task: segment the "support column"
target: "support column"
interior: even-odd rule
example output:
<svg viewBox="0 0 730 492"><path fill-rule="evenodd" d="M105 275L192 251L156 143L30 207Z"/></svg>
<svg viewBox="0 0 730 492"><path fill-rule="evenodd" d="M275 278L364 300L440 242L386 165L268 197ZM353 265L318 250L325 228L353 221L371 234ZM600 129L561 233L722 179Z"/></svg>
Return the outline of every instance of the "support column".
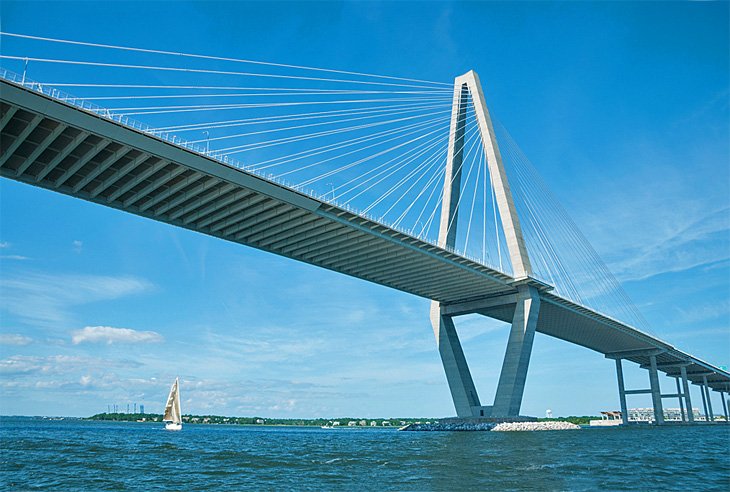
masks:
<svg viewBox="0 0 730 492"><path fill-rule="evenodd" d="M707 407L707 402L706 395L703 384L699 384L701 392L702 401L705 418L705 421L709 421L709 413Z"/></svg>
<svg viewBox="0 0 730 492"><path fill-rule="evenodd" d="M686 421L685 411L683 401L683 397L682 390L680 386L680 382L679 377L675 378L677 394L681 417L681 421L684 422Z"/></svg>
<svg viewBox="0 0 730 492"><path fill-rule="evenodd" d="M539 314L540 300L539 294L536 288L528 285L519 285L518 290L517 301L509 338L493 406L492 415L498 417L519 415L530 358Z"/></svg>
<svg viewBox="0 0 730 492"><path fill-rule="evenodd" d="M724 392L720 392L721 398L722 400L723 410L726 422L730 422L730 417L728 413L728 408L727 403Z"/></svg>
<svg viewBox="0 0 730 492"><path fill-rule="evenodd" d="M622 417L622 421L625 426L629 423L628 417L628 410L626 400L625 388L623 375L622 364L622 359L616 358L615 360L619 393L621 413Z"/></svg>
<svg viewBox="0 0 730 492"><path fill-rule="evenodd" d="M438 243L439 247L450 249L455 247L457 227L458 208L463 161L465 125L469 91L466 83L457 79L454 89L442 202ZM477 394L452 318L441 314L441 306L439 302L431 301L430 318L456 411L458 417L472 417L472 406L480 407Z"/></svg>
<svg viewBox="0 0 730 492"><path fill-rule="evenodd" d="M441 315L439 303L433 301L431 309L431 320L439 351L458 418L474 416L472 407L479 407L480 403L452 318L448 316Z"/></svg>
<svg viewBox="0 0 730 492"><path fill-rule="evenodd" d="M682 380L684 396L685 400L685 405L687 409L688 422L693 423L694 421L694 417L689 386L687 375L686 366L680 366L680 372Z"/></svg>
<svg viewBox="0 0 730 492"><path fill-rule="evenodd" d="M711 401L711 396L707 378L706 376L703 376L703 383L704 391L706 392L707 404L707 408L709 413L709 417L708 417L710 422L714 422L714 416Z"/></svg>
<svg viewBox="0 0 730 492"><path fill-rule="evenodd" d="M664 424L663 409L660 387L658 377L656 356L651 354L650 359L649 378L654 412L655 422L656 425L660 425Z"/></svg>

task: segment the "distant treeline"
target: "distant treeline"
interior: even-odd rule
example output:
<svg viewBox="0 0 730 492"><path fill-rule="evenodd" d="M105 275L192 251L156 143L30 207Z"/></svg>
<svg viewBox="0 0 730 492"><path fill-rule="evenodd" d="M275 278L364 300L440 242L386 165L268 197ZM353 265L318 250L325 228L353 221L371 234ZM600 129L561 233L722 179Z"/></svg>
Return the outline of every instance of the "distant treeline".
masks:
<svg viewBox="0 0 730 492"><path fill-rule="evenodd" d="M433 418L406 418L380 419L346 417L335 419L287 419L256 417L230 417L214 415L183 415L183 423L215 424L258 425L319 426L331 425L380 427L385 426L399 426L419 422L432 422L438 420ZM162 422L162 414L118 413L101 413L88 417L88 420Z"/></svg>
<svg viewBox="0 0 730 492"><path fill-rule="evenodd" d="M358 418L346 417L334 419L283 419L259 417L229 417L213 415L183 415L183 422L187 423L208 424L249 425L277 425L300 426L321 426L330 425L368 427L399 426L414 423L428 423L440 420L436 418L380 418L376 419L368 418ZM91 416L88 420L162 422L162 414L120 413L102 413ZM600 418L593 416L571 416L556 418L540 418L539 421L565 421L580 425L588 424L590 420Z"/></svg>

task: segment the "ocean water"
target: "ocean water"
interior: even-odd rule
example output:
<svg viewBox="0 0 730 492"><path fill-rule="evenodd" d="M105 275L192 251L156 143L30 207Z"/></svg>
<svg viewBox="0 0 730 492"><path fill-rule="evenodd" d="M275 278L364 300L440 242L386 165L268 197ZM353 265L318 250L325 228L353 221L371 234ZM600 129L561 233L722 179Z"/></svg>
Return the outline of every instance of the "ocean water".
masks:
<svg viewBox="0 0 730 492"><path fill-rule="evenodd" d="M543 432L398 432L393 429L324 430L318 428L185 425L183 432L167 432L157 423L120 423L67 420L58 421L4 417L0 419L0 490L214 490L441 490L448 491L471 490L730 490L730 426L694 427L645 427L590 429Z"/></svg>

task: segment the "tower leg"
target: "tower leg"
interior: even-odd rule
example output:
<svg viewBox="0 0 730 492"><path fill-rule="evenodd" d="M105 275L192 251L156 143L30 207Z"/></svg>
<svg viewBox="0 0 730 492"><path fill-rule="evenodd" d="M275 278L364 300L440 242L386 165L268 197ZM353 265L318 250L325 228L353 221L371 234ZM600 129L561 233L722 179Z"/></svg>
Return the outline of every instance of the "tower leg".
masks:
<svg viewBox="0 0 730 492"><path fill-rule="evenodd" d="M441 358L456 411L458 417L467 417L476 416L480 403L460 342L452 318L441 314L440 304L432 300L431 307L431 321Z"/></svg>
<svg viewBox="0 0 730 492"><path fill-rule="evenodd" d="M620 358L616 358L616 367L621 411L622 421L624 425L628 425L628 412L626 398L625 389L622 366L622 361Z"/></svg>
<svg viewBox="0 0 730 492"><path fill-rule="evenodd" d="M711 400L711 395L709 385L706 376L703 376L704 388L706 395L707 400L708 418L710 422L714 422L714 415Z"/></svg>
<svg viewBox="0 0 730 492"><path fill-rule="evenodd" d="M687 377L687 373L685 365L680 367L684 395L685 401L685 406L687 410L687 417L689 422L692 423L694 422L694 414L692 405L689 385Z"/></svg>
<svg viewBox="0 0 730 492"><path fill-rule="evenodd" d="M533 287L521 284L518 288L517 302L507 347L492 411L492 416L505 417L510 417L519 415L534 337L538 319L540 303L539 292Z"/></svg>
<svg viewBox="0 0 730 492"><path fill-rule="evenodd" d="M680 385L680 381L679 378L675 378L676 386L676 390L678 395L678 400L681 418L681 421L685 423L686 419L683 397L682 392Z"/></svg>
<svg viewBox="0 0 730 492"><path fill-rule="evenodd" d="M656 426L664 424L663 409L661 394L658 377L656 356L651 354L650 359L649 375L651 392Z"/></svg>

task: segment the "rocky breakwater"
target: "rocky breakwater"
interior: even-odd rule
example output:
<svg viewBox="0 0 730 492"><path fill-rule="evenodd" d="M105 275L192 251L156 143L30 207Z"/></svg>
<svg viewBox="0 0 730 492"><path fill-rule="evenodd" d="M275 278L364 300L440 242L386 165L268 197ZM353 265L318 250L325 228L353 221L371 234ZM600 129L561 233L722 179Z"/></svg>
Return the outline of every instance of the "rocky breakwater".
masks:
<svg viewBox="0 0 730 492"><path fill-rule="evenodd" d="M573 430L580 429L580 426L569 422L550 421L548 422L507 422L496 425L492 430L495 431L534 431L557 430Z"/></svg>
<svg viewBox="0 0 730 492"><path fill-rule="evenodd" d="M463 421L455 422L442 422L444 421L425 424L410 424L398 429L402 431L490 431L495 427L496 423L480 422L467 422Z"/></svg>

